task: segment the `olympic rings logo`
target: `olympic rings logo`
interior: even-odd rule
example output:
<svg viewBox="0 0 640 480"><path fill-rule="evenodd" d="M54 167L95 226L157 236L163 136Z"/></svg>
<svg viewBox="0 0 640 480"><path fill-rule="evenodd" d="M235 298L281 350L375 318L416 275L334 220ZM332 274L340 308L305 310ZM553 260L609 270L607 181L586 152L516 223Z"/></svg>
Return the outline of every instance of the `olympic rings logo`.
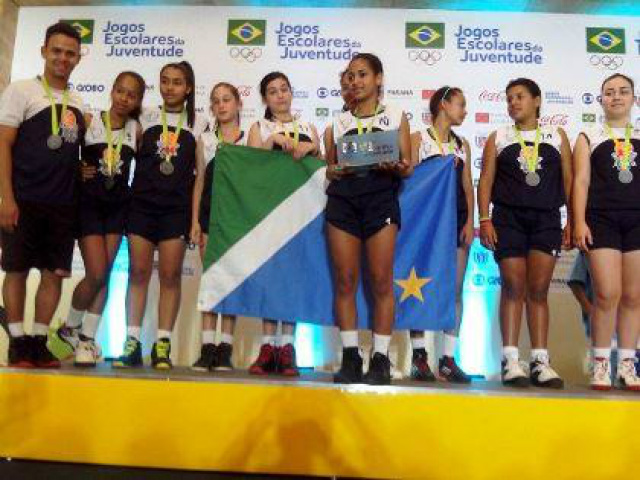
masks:
<svg viewBox="0 0 640 480"><path fill-rule="evenodd" d="M605 68L610 70L614 70L622 66L624 62L623 58L619 56L603 55L591 55L590 60L590 64L593 66L597 66Z"/></svg>
<svg viewBox="0 0 640 480"><path fill-rule="evenodd" d="M232 47L229 51L230 57L238 61L246 61L250 63L254 62L262 56L262 49L257 47Z"/></svg>
<svg viewBox="0 0 640 480"><path fill-rule="evenodd" d="M430 66L434 65L442 59L442 53L438 51L424 50L410 50L408 53L408 58L412 61L417 63L421 62L426 65Z"/></svg>

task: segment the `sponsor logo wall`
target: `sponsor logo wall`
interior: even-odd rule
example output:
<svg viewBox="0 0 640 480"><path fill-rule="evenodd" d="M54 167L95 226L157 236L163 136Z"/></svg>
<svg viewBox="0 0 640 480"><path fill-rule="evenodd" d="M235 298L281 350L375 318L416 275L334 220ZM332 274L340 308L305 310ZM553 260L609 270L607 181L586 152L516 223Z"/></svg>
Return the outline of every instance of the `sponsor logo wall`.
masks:
<svg viewBox="0 0 640 480"><path fill-rule="evenodd" d="M198 110L207 113L210 86L219 81L228 81L239 86L244 105L242 120L248 125L264 114L258 86L261 78L272 69L288 74L294 88L293 110L323 129L341 108L339 75L354 54L362 51L378 53L385 66L384 100L406 109L413 130L425 128L430 122L429 99L441 85L456 85L466 93L468 116L458 132L467 137L471 146L474 180L479 176L481 152L488 135L499 126L509 124L504 87L512 79L523 75L537 80L543 90L542 123L566 129L572 141L580 130L602 121L598 92L603 78L617 71L634 77L640 86L637 66L640 59L640 34L635 17L523 13L452 12L435 10L368 9L295 9L212 7L78 7L35 8L22 7L20 13L12 75L15 80L40 74L39 50L46 26L61 19L73 25L81 33L83 58L72 78L73 87L93 109L106 107L112 82L118 72L132 68L144 76L149 86L145 100L146 105L159 105L158 72L164 63L189 60L196 70ZM470 263L480 268L476 276L470 274L470 288L499 288L492 256L473 255ZM636 107L632 120L640 126L640 113Z"/></svg>

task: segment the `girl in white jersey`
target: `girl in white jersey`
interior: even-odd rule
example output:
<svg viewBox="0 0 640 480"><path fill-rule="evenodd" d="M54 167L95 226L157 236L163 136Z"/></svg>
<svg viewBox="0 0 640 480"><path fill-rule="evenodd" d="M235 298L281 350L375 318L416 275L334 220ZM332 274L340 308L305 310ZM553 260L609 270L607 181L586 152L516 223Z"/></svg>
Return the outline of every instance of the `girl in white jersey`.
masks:
<svg viewBox="0 0 640 480"><path fill-rule="evenodd" d="M199 222L202 235L200 243L200 253L203 261L208 239L215 158L218 146L223 143L241 145L246 145L247 136L240 126L240 111L242 107L241 99L237 88L229 83L221 82L214 86L210 94L211 111L215 119L214 128L202 134L198 142L196 154L199 165L205 172L203 182L196 181L194 198L199 200L199 205L194 203L194 211L199 211ZM221 336L219 344L215 346L216 314L208 311L202 311L202 344L200 357L191 368L198 371L217 370L229 370L233 369L231 361L233 338L236 317L232 315L222 315Z"/></svg>
<svg viewBox="0 0 640 480"><path fill-rule="evenodd" d="M605 117L603 124L581 133L576 142L573 158L575 171L574 194L575 227L574 238L576 246L587 253L594 289L594 302L592 315L593 363L591 387L598 390L608 390L612 388L610 362L612 337L616 327L618 336L618 356L617 383L621 388L640 392L640 382L636 369L636 351L640 322L640 174L638 154L640 150L640 130L631 125L631 113L634 103L634 84L631 78L621 74L614 74L604 81L601 88L601 102Z"/></svg>
<svg viewBox="0 0 640 480"><path fill-rule="evenodd" d="M383 66L378 57L368 53L354 55L349 65L348 72L354 99L351 109L338 115L325 137L328 167L327 175L331 182L327 190L328 198L326 210L327 234L334 272L335 315L340 331L343 348L341 369L334 376L335 383L352 383L389 384L391 380L390 364L388 353L395 313L393 285L393 261L396 238L400 225L400 210L398 198L400 178L411 173L409 125L404 112L390 105L383 105L380 100L383 78ZM397 131L400 156L397 164L385 164L364 172L353 172L337 164L337 143L341 137L381 131ZM369 370L363 377L363 362L358 349L357 314L355 297L360 273L362 249L366 251L371 292L373 296L374 343Z"/></svg>
<svg viewBox="0 0 640 480"><path fill-rule="evenodd" d="M451 127L461 125L466 116L466 100L460 88L446 86L437 90L430 100L430 110L433 120L433 125L426 129L412 135L413 164L435 157L449 155L453 158L456 174L457 226L456 307L455 327L443 334L443 355L439 361L438 368L441 378L453 383L469 383L470 379L458 366L454 358L462 316L462 289L470 246L474 236L474 195L472 182L470 150L468 142L453 131ZM423 331L412 331L410 333L413 353L412 357L411 378L420 381L435 381L435 377L429 367Z"/></svg>
<svg viewBox="0 0 640 480"><path fill-rule="evenodd" d="M319 155L320 151L317 130L312 124L295 118L291 111L292 93L291 85L287 76L280 72L271 72L263 78L260 84L260 92L266 107L264 118L254 123L249 132L248 146L270 150L281 150L291 154L294 159L300 159L307 155ZM263 343L258 357L249 370L250 374L261 375L277 373L287 376L299 376L296 360L294 341L295 323L282 322L282 332L278 347L276 343L277 320L263 319Z"/></svg>

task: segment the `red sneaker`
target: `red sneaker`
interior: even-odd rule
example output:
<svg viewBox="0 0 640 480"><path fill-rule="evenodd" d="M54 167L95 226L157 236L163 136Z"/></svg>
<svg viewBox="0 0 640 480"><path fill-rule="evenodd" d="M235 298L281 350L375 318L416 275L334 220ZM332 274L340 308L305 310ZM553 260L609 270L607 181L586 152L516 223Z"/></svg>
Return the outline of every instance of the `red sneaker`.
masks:
<svg viewBox="0 0 640 480"><path fill-rule="evenodd" d="M282 375L287 376L299 376L299 371L297 366L296 359L295 347L291 344L287 344L279 349L278 361L277 366L277 372Z"/></svg>
<svg viewBox="0 0 640 480"><path fill-rule="evenodd" d="M276 371L277 363L277 348L269 344L263 344L260 349L259 355L255 362L249 367L249 373L253 375L266 375L270 373L274 373Z"/></svg>

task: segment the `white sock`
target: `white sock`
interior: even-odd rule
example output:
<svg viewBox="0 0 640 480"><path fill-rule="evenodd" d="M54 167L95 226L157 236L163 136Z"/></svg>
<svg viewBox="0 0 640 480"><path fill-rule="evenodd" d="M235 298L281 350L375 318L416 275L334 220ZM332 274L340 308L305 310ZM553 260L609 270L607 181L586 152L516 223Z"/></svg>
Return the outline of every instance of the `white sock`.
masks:
<svg viewBox="0 0 640 480"><path fill-rule="evenodd" d="M294 339L294 335L290 334L282 334L280 337L280 346L284 346L289 344L293 345L295 340Z"/></svg>
<svg viewBox="0 0 640 480"><path fill-rule="evenodd" d="M128 326L127 329L127 336L130 337L134 338L135 340L140 341L141 327L139 326Z"/></svg>
<svg viewBox="0 0 640 480"><path fill-rule="evenodd" d="M518 347L514 346L504 346L502 349L502 354L505 359L509 360L518 361L519 357L519 351Z"/></svg>
<svg viewBox="0 0 640 480"><path fill-rule="evenodd" d="M454 356L458 341L458 337L445 333L443 336L443 355L449 357L453 358Z"/></svg>
<svg viewBox="0 0 640 480"><path fill-rule="evenodd" d="M611 349L609 348L598 348L594 347L593 350L593 358L603 358L609 360L610 360L611 354Z"/></svg>
<svg viewBox="0 0 640 480"><path fill-rule="evenodd" d="M618 363L620 363L625 360L630 359L634 359L635 361L635 355L636 353L634 349L618 349Z"/></svg>
<svg viewBox="0 0 640 480"><path fill-rule="evenodd" d="M24 330L23 323L24 322L21 321L17 322L10 322L8 325L10 333L13 338L16 338L21 337L25 335Z"/></svg>
<svg viewBox="0 0 640 480"><path fill-rule="evenodd" d="M358 330L343 330L345 331L340 331L340 335L341 341L343 348L357 348L359 345L358 334Z"/></svg>
<svg viewBox="0 0 640 480"><path fill-rule="evenodd" d="M531 353L531 360L532 362L538 360L543 361L543 363L548 361L549 357L547 349L532 349L530 353Z"/></svg>
<svg viewBox="0 0 640 480"><path fill-rule="evenodd" d="M222 332L220 336L220 343L227 343L225 344L233 345L233 334L227 333Z"/></svg>
<svg viewBox="0 0 640 480"><path fill-rule="evenodd" d="M37 336L45 336L48 334L49 326L45 324L36 322L33 327L33 334Z"/></svg>
<svg viewBox="0 0 640 480"><path fill-rule="evenodd" d="M374 353L380 353L388 357L388 352L391 339L391 335L380 335L374 333L373 337L374 341Z"/></svg>
<svg viewBox="0 0 640 480"><path fill-rule="evenodd" d="M420 337L412 337L410 338L412 349L412 350L425 349L426 349L426 341L423 333Z"/></svg>
<svg viewBox="0 0 640 480"><path fill-rule="evenodd" d="M73 328L79 328L82 326L83 316L85 315L85 311L77 310L70 305L69 311L66 322L65 321L66 326Z"/></svg>
<svg viewBox="0 0 640 480"><path fill-rule="evenodd" d="M262 345L268 345L275 346L276 344L276 336L274 335L263 335Z"/></svg>
<svg viewBox="0 0 640 480"><path fill-rule="evenodd" d="M168 330L160 329L157 332L157 340L164 339L166 339L171 340L171 336L172 332Z"/></svg>
<svg viewBox="0 0 640 480"><path fill-rule="evenodd" d="M208 344L214 344L215 342L215 330L214 330L208 329L210 330L203 330L202 333L202 343L203 345Z"/></svg>
<svg viewBox="0 0 640 480"><path fill-rule="evenodd" d="M93 339L95 339L96 333L101 319L101 315L88 312L84 317L81 332L83 336Z"/></svg>

